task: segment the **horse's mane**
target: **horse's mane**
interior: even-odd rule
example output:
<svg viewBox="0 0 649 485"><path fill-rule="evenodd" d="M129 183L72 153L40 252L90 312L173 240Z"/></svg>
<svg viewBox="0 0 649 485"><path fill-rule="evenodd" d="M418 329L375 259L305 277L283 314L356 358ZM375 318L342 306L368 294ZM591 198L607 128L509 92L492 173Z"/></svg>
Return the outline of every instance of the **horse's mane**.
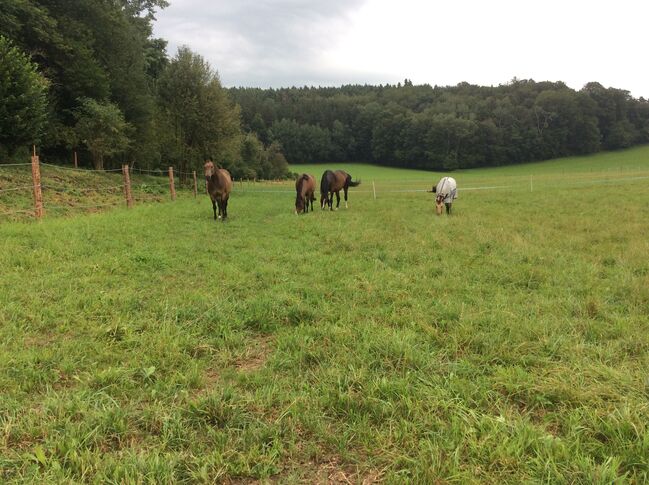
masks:
<svg viewBox="0 0 649 485"><path fill-rule="evenodd" d="M323 174L321 181L321 194L325 194L329 192L330 180L334 173L330 170L326 170Z"/></svg>

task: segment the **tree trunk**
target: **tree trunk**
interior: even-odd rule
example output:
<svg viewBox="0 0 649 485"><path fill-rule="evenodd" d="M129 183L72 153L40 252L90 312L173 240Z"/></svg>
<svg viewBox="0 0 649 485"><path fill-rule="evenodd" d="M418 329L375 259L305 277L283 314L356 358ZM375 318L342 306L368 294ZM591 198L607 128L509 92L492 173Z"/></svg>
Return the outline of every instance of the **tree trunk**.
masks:
<svg viewBox="0 0 649 485"><path fill-rule="evenodd" d="M93 162L95 170L102 170L104 169L103 164L103 154L100 152L92 152L93 160Z"/></svg>

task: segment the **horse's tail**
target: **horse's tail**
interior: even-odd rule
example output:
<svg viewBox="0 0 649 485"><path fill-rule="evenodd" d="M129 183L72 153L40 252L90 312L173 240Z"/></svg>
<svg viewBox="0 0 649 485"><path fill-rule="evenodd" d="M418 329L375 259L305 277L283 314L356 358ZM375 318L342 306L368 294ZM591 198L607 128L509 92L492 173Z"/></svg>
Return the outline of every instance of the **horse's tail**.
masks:
<svg viewBox="0 0 649 485"><path fill-rule="evenodd" d="M347 175L347 185L350 187L355 187L360 185L361 184L361 180L356 181L352 181L352 179L351 175Z"/></svg>

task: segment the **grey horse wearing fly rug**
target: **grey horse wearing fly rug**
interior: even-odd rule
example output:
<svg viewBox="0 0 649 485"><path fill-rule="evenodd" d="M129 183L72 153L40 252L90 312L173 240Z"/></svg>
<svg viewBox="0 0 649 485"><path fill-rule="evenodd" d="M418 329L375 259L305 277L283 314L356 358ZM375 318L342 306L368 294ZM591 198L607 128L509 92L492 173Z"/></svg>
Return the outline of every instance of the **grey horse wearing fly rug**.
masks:
<svg viewBox="0 0 649 485"><path fill-rule="evenodd" d="M450 216L453 200L457 198L457 184L454 178L450 177L443 177L435 187L434 185L431 192L436 193L436 198L435 202L437 215L442 215L442 204L444 204L446 208L446 213Z"/></svg>

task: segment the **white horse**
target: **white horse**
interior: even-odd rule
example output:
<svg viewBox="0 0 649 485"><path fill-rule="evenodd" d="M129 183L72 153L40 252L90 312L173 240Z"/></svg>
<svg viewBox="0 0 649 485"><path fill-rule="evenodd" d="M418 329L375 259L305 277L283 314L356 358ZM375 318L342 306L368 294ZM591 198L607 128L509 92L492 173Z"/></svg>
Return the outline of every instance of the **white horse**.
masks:
<svg viewBox="0 0 649 485"><path fill-rule="evenodd" d="M457 198L457 184L455 179L451 177L443 177L435 187L433 185L432 192L437 194L436 197L436 211L437 215L442 215L442 204L444 204L446 208L446 213L450 216L453 200Z"/></svg>

